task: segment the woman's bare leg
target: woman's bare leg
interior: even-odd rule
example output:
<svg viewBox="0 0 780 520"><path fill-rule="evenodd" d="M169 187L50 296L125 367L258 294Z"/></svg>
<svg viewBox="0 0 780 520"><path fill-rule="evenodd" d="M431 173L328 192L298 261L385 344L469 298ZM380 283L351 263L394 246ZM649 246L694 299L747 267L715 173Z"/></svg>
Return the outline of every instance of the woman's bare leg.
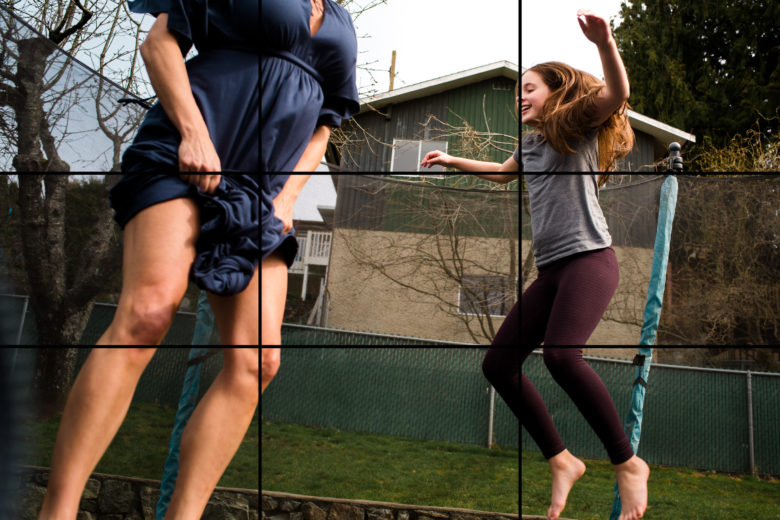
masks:
<svg viewBox="0 0 780 520"><path fill-rule="evenodd" d="M165 520L188 520L200 518L210 497L220 478L235 454L253 418L259 399L258 385L259 381L259 353L257 348L223 349L225 365L195 410L182 435L180 470Z"/></svg>
<svg viewBox="0 0 780 520"><path fill-rule="evenodd" d="M86 482L119 429L129 408L138 380L154 354L155 348L141 349L94 349L81 370L69 395L59 429L52 457L48 487L39 518L43 520L75 519Z"/></svg>
<svg viewBox="0 0 780 520"><path fill-rule="evenodd" d="M277 373L280 365L280 354L281 348L262 348L262 381L261 394L265 390Z"/></svg>
<svg viewBox="0 0 780 520"><path fill-rule="evenodd" d="M262 290L262 345L281 345L281 329L284 313L286 298L288 277L287 266L279 252L271 255L262 261L262 275L263 279Z"/></svg>
<svg viewBox="0 0 780 520"><path fill-rule="evenodd" d="M125 226L123 248L123 276L122 291L116 313L109 328L98 341L98 345L111 344L158 345L166 335L188 286L190 269L196 255L195 244L200 230L199 211L195 202L187 198L179 198L150 206L139 213Z"/></svg>
<svg viewBox="0 0 780 520"><path fill-rule="evenodd" d="M259 268L257 268L247 288L239 294L226 297L207 293L208 297L220 335L221 343L225 345L257 345L259 337L258 307L259 297Z"/></svg>

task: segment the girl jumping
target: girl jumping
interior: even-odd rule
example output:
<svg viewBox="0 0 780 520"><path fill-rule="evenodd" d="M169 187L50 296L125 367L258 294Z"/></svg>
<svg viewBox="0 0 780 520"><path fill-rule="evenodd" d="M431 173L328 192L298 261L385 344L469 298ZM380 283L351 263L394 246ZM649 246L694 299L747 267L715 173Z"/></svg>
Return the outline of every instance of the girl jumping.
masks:
<svg viewBox="0 0 780 520"><path fill-rule="evenodd" d="M630 92L628 77L606 19L585 10L578 10L577 15L579 24L586 38L596 44L601 58L606 84L592 75L560 62L541 63L527 70L522 77L522 123L534 127L537 131L525 135L522 140L523 171L538 172L559 172L610 171L614 169L617 161L630 153L634 144L634 135L625 112Z"/></svg>
<svg viewBox="0 0 780 520"><path fill-rule="evenodd" d="M524 175L529 194L535 260L539 273L537 278L522 295L521 364L535 348L544 342L544 360L554 379L570 396L605 446L616 472L622 504L621 520L635 520L642 517L647 505L647 483L650 467L634 454L610 396L599 377L582 361L582 348L546 348L555 345L584 345L594 331L618 285L619 269L606 222L598 202L599 189L610 176L582 175ZM585 471L585 464L567 451L556 430L539 393L527 377L522 375L522 422L550 464L553 478L551 503L547 517L556 520L564 509L569 491Z"/></svg>

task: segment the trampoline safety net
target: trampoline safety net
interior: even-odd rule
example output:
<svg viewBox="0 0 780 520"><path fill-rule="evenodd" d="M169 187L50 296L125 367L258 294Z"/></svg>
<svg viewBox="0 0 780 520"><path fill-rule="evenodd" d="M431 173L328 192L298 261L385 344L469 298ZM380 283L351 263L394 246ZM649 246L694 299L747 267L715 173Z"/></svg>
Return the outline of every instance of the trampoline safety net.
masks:
<svg viewBox="0 0 780 520"><path fill-rule="evenodd" d="M15 171L14 157L21 153L44 154L38 169L46 169L56 157L59 171L66 167L69 171L110 171L118 167L119 158L134 136L134 130L141 122L148 104L76 59L24 21L22 12L0 5L0 32L2 36L2 48L0 54L0 68L2 72L0 106L0 171ZM19 124L31 107L42 107L44 123L40 132L20 131ZM41 85L40 93L30 93L29 85Z"/></svg>

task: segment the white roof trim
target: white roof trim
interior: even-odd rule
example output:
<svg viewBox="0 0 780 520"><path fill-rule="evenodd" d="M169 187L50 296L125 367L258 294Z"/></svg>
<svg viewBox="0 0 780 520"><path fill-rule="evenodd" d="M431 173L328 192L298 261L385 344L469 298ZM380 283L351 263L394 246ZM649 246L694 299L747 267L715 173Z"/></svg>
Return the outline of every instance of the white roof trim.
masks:
<svg viewBox="0 0 780 520"><path fill-rule="evenodd" d="M455 73L373 96L366 97L360 100L361 108L361 113L370 110L366 105L370 103L375 109L389 104L399 103L425 96L434 95L455 88L502 75L509 77L518 76L519 69L517 65L507 61L499 61L493 63Z"/></svg>
<svg viewBox="0 0 780 520"><path fill-rule="evenodd" d="M678 140L685 140L696 143L696 136L654 119L631 110L627 110L627 114L632 128L642 131L651 135L663 142L667 143Z"/></svg>

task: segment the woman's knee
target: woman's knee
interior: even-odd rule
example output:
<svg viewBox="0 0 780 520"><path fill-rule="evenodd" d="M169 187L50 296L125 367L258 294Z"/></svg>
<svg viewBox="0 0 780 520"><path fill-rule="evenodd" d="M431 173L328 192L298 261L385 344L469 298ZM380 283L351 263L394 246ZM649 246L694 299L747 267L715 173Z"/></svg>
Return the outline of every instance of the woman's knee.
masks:
<svg viewBox="0 0 780 520"><path fill-rule="evenodd" d="M134 343L151 344L159 344L169 329L174 319L180 300L166 293L166 291L154 290L150 291L139 291L127 297L123 302L120 298L116 321L121 334L131 339Z"/></svg>
<svg viewBox="0 0 780 520"><path fill-rule="evenodd" d="M230 377L231 382L237 386L240 393L255 401L259 399L258 393L259 375L259 353L257 348L235 348L233 349L224 349L223 352L225 362L224 367Z"/></svg>
<svg viewBox="0 0 780 520"><path fill-rule="evenodd" d="M265 386L274 378L278 371L280 366L280 348L267 348L262 350L263 357L262 362L262 380Z"/></svg>

